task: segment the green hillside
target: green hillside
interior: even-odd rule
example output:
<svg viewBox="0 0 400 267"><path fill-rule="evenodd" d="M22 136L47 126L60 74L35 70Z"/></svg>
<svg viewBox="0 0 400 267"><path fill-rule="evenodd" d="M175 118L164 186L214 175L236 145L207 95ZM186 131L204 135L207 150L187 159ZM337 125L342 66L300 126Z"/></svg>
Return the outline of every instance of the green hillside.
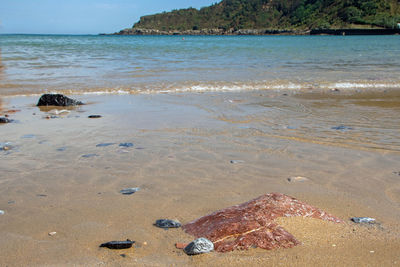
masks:
<svg viewBox="0 0 400 267"><path fill-rule="evenodd" d="M303 30L314 29L351 28L377 27L386 28L395 28L400 20L400 1L395 0L284 0L225 0L208 7L199 9L192 8L176 10L153 15L144 16L134 25L132 29L151 29L163 31L177 31L211 29L218 29L234 31L241 29L298 29Z"/></svg>

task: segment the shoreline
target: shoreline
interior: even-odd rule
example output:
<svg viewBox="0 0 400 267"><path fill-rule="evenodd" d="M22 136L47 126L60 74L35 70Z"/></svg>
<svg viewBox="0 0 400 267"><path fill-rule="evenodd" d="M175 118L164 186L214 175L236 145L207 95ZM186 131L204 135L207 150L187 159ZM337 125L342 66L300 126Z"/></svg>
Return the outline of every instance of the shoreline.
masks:
<svg viewBox="0 0 400 267"><path fill-rule="evenodd" d="M211 29L194 30L174 31L163 31L155 29L128 28L112 34L98 34L101 35L176 35L199 36L241 36L239 35L252 36L285 35L297 36L308 35L400 35L400 29L381 29L377 28L365 29L350 28L328 29L295 30L273 29L242 29L234 31L235 30Z"/></svg>

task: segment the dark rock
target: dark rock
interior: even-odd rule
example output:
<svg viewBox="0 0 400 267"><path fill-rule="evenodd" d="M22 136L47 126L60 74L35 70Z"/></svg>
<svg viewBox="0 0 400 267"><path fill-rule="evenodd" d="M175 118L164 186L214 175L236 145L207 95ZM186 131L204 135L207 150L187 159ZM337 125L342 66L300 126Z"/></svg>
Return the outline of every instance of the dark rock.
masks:
<svg viewBox="0 0 400 267"><path fill-rule="evenodd" d="M230 163L233 164L237 164L244 163L244 161L242 160L230 160Z"/></svg>
<svg viewBox="0 0 400 267"><path fill-rule="evenodd" d="M96 154L86 154L81 156L84 158L89 158L99 156Z"/></svg>
<svg viewBox="0 0 400 267"><path fill-rule="evenodd" d="M128 239L125 241L112 241L105 243L101 244L100 247L106 247L110 249L126 249L131 248L135 241L132 241Z"/></svg>
<svg viewBox="0 0 400 267"><path fill-rule="evenodd" d="M43 94L40 98L37 104L37 106L69 106L82 105L85 104L81 102L67 97L61 94Z"/></svg>
<svg viewBox="0 0 400 267"><path fill-rule="evenodd" d="M114 143L99 143L101 144L97 144L96 147L105 147L110 146L116 144Z"/></svg>
<svg viewBox="0 0 400 267"><path fill-rule="evenodd" d="M3 124L12 122L14 120L11 120L5 117L0 117L0 123L2 123Z"/></svg>
<svg viewBox="0 0 400 267"><path fill-rule="evenodd" d="M119 146L129 148L129 147L133 147L134 146L133 143L120 143Z"/></svg>
<svg viewBox="0 0 400 267"><path fill-rule="evenodd" d="M209 240L205 238L198 238L190 243L184 248L184 252L188 255L196 255L210 252L214 250L214 243Z"/></svg>
<svg viewBox="0 0 400 267"><path fill-rule="evenodd" d="M277 193L271 193L259 197L248 202L221 210L200 218L182 226L186 233L199 237L204 237L210 240L214 243L215 250L219 252L226 252L238 249L247 249L256 246L263 249L286 248L290 248L301 243L295 237L275 222L275 218L298 216L315 218L338 223L344 223L340 219L319 209L286 195Z"/></svg>
<svg viewBox="0 0 400 267"><path fill-rule="evenodd" d="M178 222L173 220L165 219L160 219L156 221L154 225L161 228L177 228L181 227L181 223Z"/></svg>
<svg viewBox="0 0 400 267"><path fill-rule="evenodd" d="M89 115L88 118L100 118L103 116L99 115Z"/></svg>
<svg viewBox="0 0 400 267"><path fill-rule="evenodd" d="M121 193L125 195L130 195L140 190L140 188L136 187L138 188L128 188L120 190L120 194Z"/></svg>

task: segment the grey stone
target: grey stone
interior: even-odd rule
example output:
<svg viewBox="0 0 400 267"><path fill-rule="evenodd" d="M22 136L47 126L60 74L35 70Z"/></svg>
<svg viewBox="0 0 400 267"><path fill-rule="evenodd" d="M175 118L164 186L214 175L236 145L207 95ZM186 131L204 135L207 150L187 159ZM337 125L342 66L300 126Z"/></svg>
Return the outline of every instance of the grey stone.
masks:
<svg viewBox="0 0 400 267"><path fill-rule="evenodd" d="M184 252L188 255L196 255L206 253L208 253L214 250L214 245L211 241L207 239L202 237L195 240L190 243L184 248Z"/></svg>
<svg viewBox="0 0 400 267"><path fill-rule="evenodd" d="M351 218L352 221L356 223L362 223L375 224L376 222L377 221L373 218L367 217L355 217Z"/></svg>
<svg viewBox="0 0 400 267"><path fill-rule="evenodd" d="M138 187L136 188L127 188L120 190L120 194L121 193L125 195L130 195L140 190L140 188Z"/></svg>
<svg viewBox="0 0 400 267"><path fill-rule="evenodd" d="M154 225L158 227L166 229L169 228L177 228L181 227L181 223L178 222L173 220L167 219L160 219L156 221Z"/></svg>

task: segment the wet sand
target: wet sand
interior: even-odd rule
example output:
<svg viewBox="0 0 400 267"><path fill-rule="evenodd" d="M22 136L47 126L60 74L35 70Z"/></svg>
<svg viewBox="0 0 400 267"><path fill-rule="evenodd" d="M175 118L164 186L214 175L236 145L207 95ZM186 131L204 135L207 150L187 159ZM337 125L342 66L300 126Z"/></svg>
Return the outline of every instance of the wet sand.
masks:
<svg viewBox="0 0 400 267"><path fill-rule="evenodd" d="M10 142L12 150L0 151L0 209L6 212L0 216L0 259L3 266L68 266L72 265L95 266L204 266L208 265L253 266L271 265L294 266L324 265L331 266L394 266L399 264L400 230L398 222L400 218L400 141L400 93L395 91L359 93L325 92L306 93L256 91L232 93L134 95L81 95L73 97L89 104L69 110L56 118L45 118L57 112L35 107L38 97L3 98L3 110L15 109L22 110L9 116L17 122L0 126L1 143ZM292 249L235 251L190 257L174 247L175 242L188 242L194 239L180 229L163 230L153 226L154 221L164 217L186 223L219 209L242 203L269 192L278 192L288 194L337 216L346 221L343 225L313 219L295 218L279 219L280 223L303 244ZM117 251L97 247L103 242L128 239L137 241L135 248ZM374 217L382 224L370 227L353 224L348 218L360 216ZM125 187L141 187L140 191L128 196L118 193ZM286 179L293 176L308 177L308 181L291 183ZM126 141L135 145L129 148L118 147ZM91 114L103 115L101 119L88 119ZM102 143L116 143L105 147L95 147ZM332 128L343 125L348 128L337 130Z"/></svg>

